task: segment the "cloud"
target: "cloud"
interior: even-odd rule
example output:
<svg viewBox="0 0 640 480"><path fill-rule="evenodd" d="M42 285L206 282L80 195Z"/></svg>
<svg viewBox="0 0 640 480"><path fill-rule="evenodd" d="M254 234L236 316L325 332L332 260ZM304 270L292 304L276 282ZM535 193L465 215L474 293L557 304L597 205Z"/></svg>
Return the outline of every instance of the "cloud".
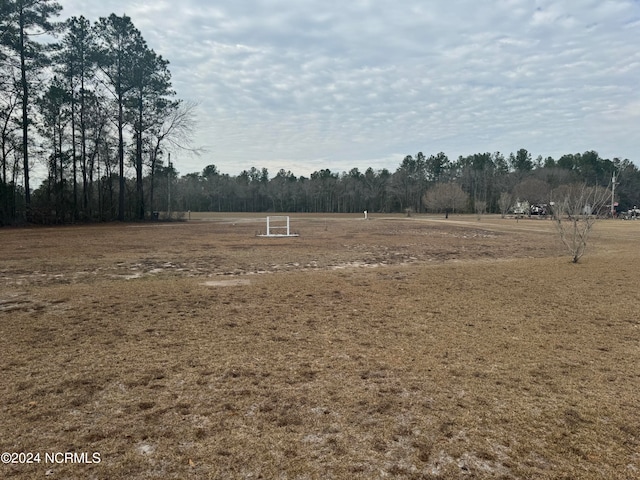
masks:
<svg viewBox="0 0 640 480"><path fill-rule="evenodd" d="M482 151L514 151L522 147L544 156L595 149L606 157L624 156L638 162L636 134L639 128L637 79L640 75L639 31L640 5L632 0L569 2L554 0L516 0L421 2L417 0L335 1L254 0L241 2L222 0L213 4L200 0L185 0L180 3L112 0L90 5L72 0L61 1L66 13L94 19L112 12L129 14L152 48L169 60L178 96L199 102L199 127L194 134L198 143L209 146L207 157L184 160L181 172L198 171L211 162L224 172L235 174L252 166L267 167L274 174L279 168L306 175L322 167L348 171L352 166L395 169L405 154L446 152L451 158Z"/></svg>

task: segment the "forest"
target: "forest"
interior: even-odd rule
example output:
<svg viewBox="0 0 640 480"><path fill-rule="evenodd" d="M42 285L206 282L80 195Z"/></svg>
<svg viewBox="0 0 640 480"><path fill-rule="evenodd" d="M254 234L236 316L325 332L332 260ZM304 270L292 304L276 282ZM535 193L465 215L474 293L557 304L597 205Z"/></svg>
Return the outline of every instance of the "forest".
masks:
<svg viewBox="0 0 640 480"><path fill-rule="evenodd" d="M268 170L253 167L234 177L220 172L215 165L209 165L201 173L191 173L178 178L174 170L161 167L156 174L156 208L164 211L313 212L351 213L364 212L411 212L507 213L518 199L533 204L548 203L565 192L568 187L576 184L611 188L612 178L616 174L615 203L618 212L640 204L640 170L627 159L603 159L594 151L564 155L558 159L538 157L534 159L526 149L519 149L515 154L485 153L461 156L453 162L442 152L428 157L421 153L405 156L394 171L368 169L363 172L356 168L341 173L323 169L314 172L307 178L282 169L270 178Z"/></svg>
<svg viewBox="0 0 640 480"><path fill-rule="evenodd" d="M640 170L628 159L604 159L595 151L565 154L558 158L536 156L522 148L514 153L478 153L450 160L444 152L427 156L421 152L401 158L395 171L353 168L339 173L320 168L307 178L282 169L273 175L265 168L251 167L234 176L222 172L212 163L200 172L180 174L171 160L171 152L194 151L191 134L195 123L197 105L178 99L172 85L169 62L153 51L127 15L112 15L92 21L81 16L56 23L62 7L53 0L11 0L0 3L0 225L32 223L43 224L107 221L136 221L177 216L186 211L289 212L450 212L505 213L517 199L539 204L549 202L567 186L578 183L610 188L615 174L615 200L619 212L640 204ZM32 177L35 166L46 170L46 178L35 186Z"/></svg>

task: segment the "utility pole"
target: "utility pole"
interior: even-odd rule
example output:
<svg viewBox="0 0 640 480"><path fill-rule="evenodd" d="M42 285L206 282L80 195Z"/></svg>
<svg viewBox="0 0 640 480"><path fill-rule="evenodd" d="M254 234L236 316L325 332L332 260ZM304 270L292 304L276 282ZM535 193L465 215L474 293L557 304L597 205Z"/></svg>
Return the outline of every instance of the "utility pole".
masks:
<svg viewBox="0 0 640 480"><path fill-rule="evenodd" d="M614 201L615 195L616 177L616 173L614 168L612 179L612 183L611 204L611 218L615 218L615 212Z"/></svg>

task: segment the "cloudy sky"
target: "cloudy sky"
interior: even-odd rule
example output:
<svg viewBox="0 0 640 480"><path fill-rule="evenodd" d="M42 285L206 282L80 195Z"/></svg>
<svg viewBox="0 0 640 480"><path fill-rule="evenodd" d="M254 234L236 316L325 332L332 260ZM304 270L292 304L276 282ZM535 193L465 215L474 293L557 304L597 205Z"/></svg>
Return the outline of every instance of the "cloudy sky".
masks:
<svg viewBox="0 0 640 480"><path fill-rule="evenodd" d="M622 157L640 163L640 0L634 0L226 0L136 1L104 0L98 2L59 0L65 17L83 15L92 21L112 13L129 15L152 49L169 61L178 98L198 102L198 123L194 130L194 142L207 150L200 158L174 153L175 165L182 174L199 171L212 162L223 172L234 175L253 166L268 168L272 177L280 168L305 176L324 167L340 173L354 167L395 170L406 154L445 152L452 159L477 152L513 152L525 147L535 157L596 150L605 158Z"/></svg>

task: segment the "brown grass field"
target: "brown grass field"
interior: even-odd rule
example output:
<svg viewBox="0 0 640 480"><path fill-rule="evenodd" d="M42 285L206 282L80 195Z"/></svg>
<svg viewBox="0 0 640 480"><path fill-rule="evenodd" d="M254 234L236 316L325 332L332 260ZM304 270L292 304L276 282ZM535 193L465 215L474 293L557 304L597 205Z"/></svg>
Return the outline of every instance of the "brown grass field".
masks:
<svg viewBox="0 0 640 480"><path fill-rule="evenodd" d="M292 215L297 238L258 238L256 232L264 229L264 215L196 214L183 223L119 224L0 230L0 452L40 454L39 463L20 463L28 457L13 455L14 463L0 464L0 478L7 479L608 479L640 479L640 222L604 220L596 223L587 253L578 264L571 264L550 221L467 216L450 217L374 215L368 222L355 215ZM77 454L65 461L64 452Z"/></svg>

